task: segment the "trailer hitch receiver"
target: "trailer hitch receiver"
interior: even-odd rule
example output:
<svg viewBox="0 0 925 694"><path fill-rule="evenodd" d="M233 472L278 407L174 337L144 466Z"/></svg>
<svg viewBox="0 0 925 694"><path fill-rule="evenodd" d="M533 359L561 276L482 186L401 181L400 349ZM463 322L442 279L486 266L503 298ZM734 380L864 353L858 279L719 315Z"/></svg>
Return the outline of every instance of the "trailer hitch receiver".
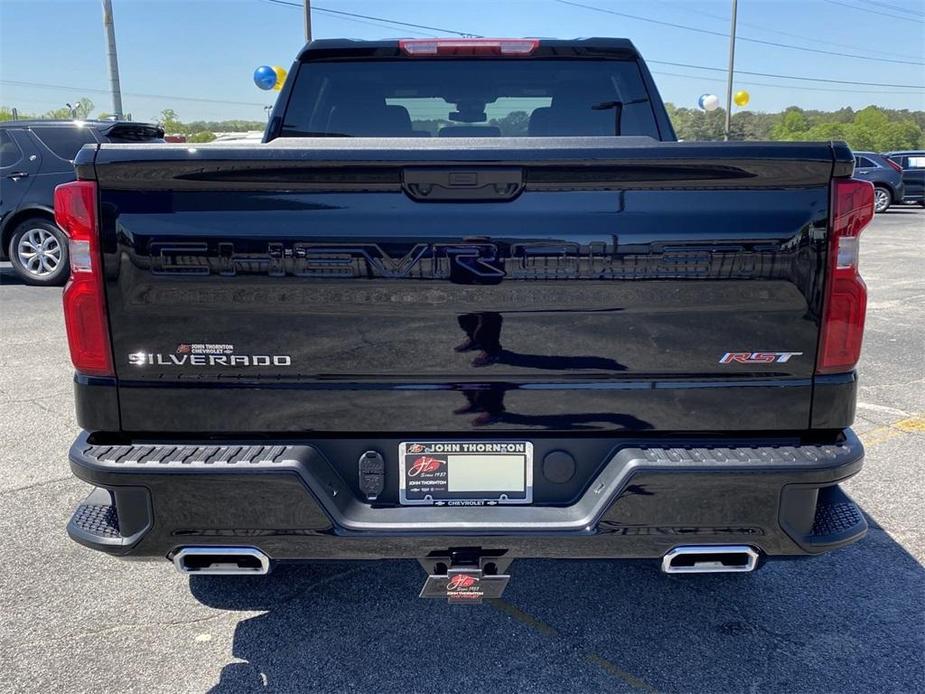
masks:
<svg viewBox="0 0 925 694"><path fill-rule="evenodd" d="M436 598L445 599L452 604L480 604L483 599L500 598L510 578L506 572L512 560L497 552L483 554L477 549L448 550L445 554L432 554L419 561L428 574L420 594L420 598Z"/></svg>

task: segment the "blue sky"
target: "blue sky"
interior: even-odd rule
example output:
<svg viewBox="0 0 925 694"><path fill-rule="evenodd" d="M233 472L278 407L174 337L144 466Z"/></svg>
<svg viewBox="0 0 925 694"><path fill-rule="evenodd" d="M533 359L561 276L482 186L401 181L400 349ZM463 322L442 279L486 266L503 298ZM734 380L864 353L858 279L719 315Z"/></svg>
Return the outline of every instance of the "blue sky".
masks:
<svg viewBox="0 0 925 694"><path fill-rule="evenodd" d="M822 83L740 74L735 87L749 89L752 110L777 111L789 105L827 109L876 103L887 107L925 109L925 90L860 84L925 85L925 0L739 0L739 37L875 59L869 60L804 51L739 40L735 55L738 70L837 80L847 83ZM175 109L182 119L263 118L263 108L274 97L255 88L250 76L260 63L288 66L303 42L301 9L262 0L113 0L124 104L136 119L152 119L166 106ZM386 38L436 35L440 32L395 27L333 15L319 10L338 10L489 36L617 36L631 38L649 62L665 100L692 107L702 92L725 93L725 74L655 62L725 68L731 0L574 0L582 4L632 16L619 16L550 0L314 0L314 37ZM89 96L101 110L111 110L99 0L0 0L0 104L26 111L45 111L82 96ZM722 35L698 32L654 22L682 25Z"/></svg>

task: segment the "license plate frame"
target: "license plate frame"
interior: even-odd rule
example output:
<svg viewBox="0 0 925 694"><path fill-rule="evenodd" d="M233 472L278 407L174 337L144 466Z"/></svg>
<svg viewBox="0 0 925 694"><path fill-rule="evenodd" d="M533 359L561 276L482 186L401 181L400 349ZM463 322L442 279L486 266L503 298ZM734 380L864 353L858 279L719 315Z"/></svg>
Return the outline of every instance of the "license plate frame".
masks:
<svg viewBox="0 0 925 694"><path fill-rule="evenodd" d="M533 446L531 442L520 440L466 441L441 440L417 440L399 442L399 497L401 505L456 506L487 506L532 504L533 499ZM493 473L498 477L497 483L490 481ZM451 486L466 487L451 491ZM519 478L517 471L523 469Z"/></svg>

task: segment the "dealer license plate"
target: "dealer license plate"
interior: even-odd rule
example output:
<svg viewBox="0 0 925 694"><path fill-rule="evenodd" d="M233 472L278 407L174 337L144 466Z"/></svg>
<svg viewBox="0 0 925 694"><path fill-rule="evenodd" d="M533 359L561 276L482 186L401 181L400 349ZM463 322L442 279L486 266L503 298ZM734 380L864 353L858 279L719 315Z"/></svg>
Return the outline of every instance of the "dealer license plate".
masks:
<svg viewBox="0 0 925 694"><path fill-rule="evenodd" d="M519 441L414 441L399 443L400 487L400 502L407 505L473 506L532 503L533 448L531 442Z"/></svg>

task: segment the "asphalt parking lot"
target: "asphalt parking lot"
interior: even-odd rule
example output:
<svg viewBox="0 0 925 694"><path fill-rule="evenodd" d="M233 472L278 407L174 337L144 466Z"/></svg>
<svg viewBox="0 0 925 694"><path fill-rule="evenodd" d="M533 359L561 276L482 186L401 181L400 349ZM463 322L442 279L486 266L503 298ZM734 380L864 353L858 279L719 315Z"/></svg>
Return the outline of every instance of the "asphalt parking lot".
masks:
<svg viewBox="0 0 925 694"><path fill-rule="evenodd" d="M180 577L167 563L122 563L73 544L64 533L65 521L89 488L69 475L66 452L76 433L59 289L23 286L5 263L0 264L0 540L4 565L0 575L0 691L294 691L610 691L737 692L741 691L906 692L925 691L925 409L925 209L908 207L882 214L864 234L862 264L870 295L856 429L867 446L866 468L846 486L868 516L872 530L861 543L815 560L771 564L752 576L665 577L651 564L599 561L518 561L503 600L476 608L415 599L424 575L415 562L332 563L280 569L264 579Z"/></svg>

